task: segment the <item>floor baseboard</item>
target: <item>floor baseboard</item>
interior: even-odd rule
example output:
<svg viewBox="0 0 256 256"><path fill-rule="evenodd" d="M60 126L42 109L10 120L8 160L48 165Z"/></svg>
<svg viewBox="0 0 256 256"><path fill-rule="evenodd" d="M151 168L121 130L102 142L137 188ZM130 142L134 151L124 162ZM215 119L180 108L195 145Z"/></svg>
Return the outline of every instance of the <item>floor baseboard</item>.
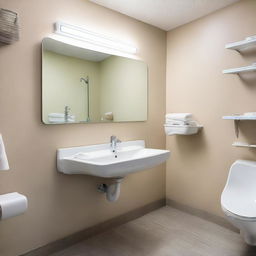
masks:
<svg viewBox="0 0 256 256"><path fill-rule="evenodd" d="M113 228L121 225L128 222L140 217L150 212L160 208L167 205L187 213L201 218L219 225L229 229L235 232L239 232L239 230L234 227L223 217L212 214L205 211L188 206L177 202L170 199L162 199L146 205L119 216L107 221L81 231L71 235L67 237L53 242L39 248L33 250L19 256L48 256L48 255L62 250L73 245L93 236Z"/></svg>
<svg viewBox="0 0 256 256"><path fill-rule="evenodd" d="M201 218L219 225L229 229L235 232L239 233L239 230L236 228L231 224L223 217L215 215L199 209L193 208L193 207L182 204L167 198L166 201L166 205L177 209L190 214Z"/></svg>
<svg viewBox="0 0 256 256"><path fill-rule="evenodd" d="M166 205L166 199L162 199L157 201L156 201L136 209L107 221L86 229L71 235L67 237L53 242L39 248L33 250L19 256L48 256L48 255L64 249L95 235L123 224L140 217L150 212L162 207Z"/></svg>

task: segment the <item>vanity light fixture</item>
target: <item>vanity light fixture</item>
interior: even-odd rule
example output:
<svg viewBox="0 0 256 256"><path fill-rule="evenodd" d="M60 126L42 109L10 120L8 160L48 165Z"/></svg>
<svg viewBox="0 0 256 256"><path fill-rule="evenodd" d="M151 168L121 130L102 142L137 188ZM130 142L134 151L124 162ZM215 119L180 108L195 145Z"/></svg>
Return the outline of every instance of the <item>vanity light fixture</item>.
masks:
<svg viewBox="0 0 256 256"><path fill-rule="evenodd" d="M136 47L133 46L123 42L119 41L107 36L93 32L78 26L72 25L62 22L56 22L55 25L55 33L64 36L73 38L82 41L100 46L106 47L112 49L132 54L135 54L137 51Z"/></svg>

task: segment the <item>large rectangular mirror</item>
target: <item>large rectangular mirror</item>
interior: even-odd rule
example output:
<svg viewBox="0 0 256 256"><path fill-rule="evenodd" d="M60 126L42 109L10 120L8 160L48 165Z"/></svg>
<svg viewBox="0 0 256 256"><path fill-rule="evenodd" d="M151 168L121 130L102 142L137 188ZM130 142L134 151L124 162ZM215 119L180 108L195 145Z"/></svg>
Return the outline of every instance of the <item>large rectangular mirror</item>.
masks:
<svg viewBox="0 0 256 256"><path fill-rule="evenodd" d="M42 120L46 124L82 123L95 122L114 122L143 121L147 120L147 65L142 61L94 51L67 44L49 37L43 39L42 46Z"/></svg>

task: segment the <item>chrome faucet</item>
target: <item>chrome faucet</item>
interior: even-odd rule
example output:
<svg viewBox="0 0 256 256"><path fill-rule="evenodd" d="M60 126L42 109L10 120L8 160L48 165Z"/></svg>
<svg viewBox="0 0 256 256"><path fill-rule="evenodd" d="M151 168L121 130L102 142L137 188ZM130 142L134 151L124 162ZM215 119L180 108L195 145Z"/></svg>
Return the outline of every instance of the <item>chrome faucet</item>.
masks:
<svg viewBox="0 0 256 256"><path fill-rule="evenodd" d="M65 106L64 115L65 122L68 122L69 112L71 109L67 106Z"/></svg>
<svg viewBox="0 0 256 256"><path fill-rule="evenodd" d="M120 141L116 136L112 135L110 138L110 144L112 152L116 153L114 152L116 152L117 143L121 143L121 139Z"/></svg>

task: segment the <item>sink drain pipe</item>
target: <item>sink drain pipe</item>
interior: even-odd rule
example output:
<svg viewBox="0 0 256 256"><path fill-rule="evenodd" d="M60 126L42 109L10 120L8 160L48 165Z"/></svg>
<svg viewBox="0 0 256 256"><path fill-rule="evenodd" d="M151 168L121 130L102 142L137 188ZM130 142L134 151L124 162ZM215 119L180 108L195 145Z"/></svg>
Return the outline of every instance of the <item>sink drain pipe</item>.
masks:
<svg viewBox="0 0 256 256"><path fill-rule="evenodd" d="M117 201L120 195L121 183L123 179L124 178L116 178L118 179L114 179L114 183L113 183L109 185L105 184L101 184L99 185L98 190L99 192L106 193L106 197L108 201L112 202Z"/></svg>

